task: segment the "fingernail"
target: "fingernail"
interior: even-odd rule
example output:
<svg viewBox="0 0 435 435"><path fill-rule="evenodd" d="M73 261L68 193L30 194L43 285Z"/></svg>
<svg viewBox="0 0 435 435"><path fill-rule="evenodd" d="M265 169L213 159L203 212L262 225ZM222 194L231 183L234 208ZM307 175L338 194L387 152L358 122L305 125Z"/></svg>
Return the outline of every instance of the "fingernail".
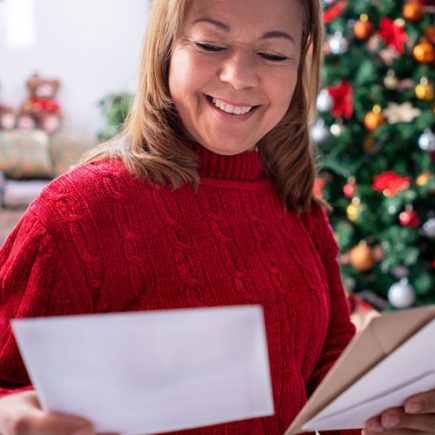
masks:
<svg viewBox="0 0 435 435"><path fill-rule="evenodd" d="M411 401L405 404L405 412L410 413L418 413L422 411L423 409L423 404L419 401Z"/></svg>
<svg viewBox="0 0 435 435"><path fill-rule="evenodd" d="M384 427L387 429L392 429L398 426L400 422L400 419L398 415L386 415L382 422Z"/></svg>

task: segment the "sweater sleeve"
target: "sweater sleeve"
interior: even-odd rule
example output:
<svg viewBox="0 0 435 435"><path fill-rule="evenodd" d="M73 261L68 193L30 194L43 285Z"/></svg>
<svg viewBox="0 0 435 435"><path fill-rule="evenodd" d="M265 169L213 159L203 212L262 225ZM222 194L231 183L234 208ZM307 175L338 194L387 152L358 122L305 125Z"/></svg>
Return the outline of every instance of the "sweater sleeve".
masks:
<svg viewBox="0 0 435 435"><path fill-rule="evenodd" d="M61 257L55 240L33 212L27 212L8 238L0 251L0 396L30 388L30 381L17 347L10 325L11 319L61 314L74 308L73 294L70 281L61 270L59 259Z"/></svg>
<svg viewBox="0 0 435 435"><path fill-rule="evenodd" d="M307 392L310 396L338 358L352 338L355 333L355 328L350 319L350 312L341 278L340 270L337 258L339 248L335 238L327 216L323 209L317 208L313 222L314 242L322 260L327 278L330 295L331 304L330 321L326 339L321 356L307 384ZM324 432L330 435L358 435L362 432L359 430L347 430L345 431L334 431Z"/></svg>

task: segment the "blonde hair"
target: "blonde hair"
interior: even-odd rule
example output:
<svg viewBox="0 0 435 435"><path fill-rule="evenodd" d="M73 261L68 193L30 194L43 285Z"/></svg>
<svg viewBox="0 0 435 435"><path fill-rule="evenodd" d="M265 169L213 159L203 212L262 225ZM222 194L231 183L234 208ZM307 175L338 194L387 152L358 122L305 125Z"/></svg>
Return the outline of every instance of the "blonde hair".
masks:
<svg viewBox="0 0 435 435"><path fill-rule="evenodd" d="M121 159L133 174L160 184L171 184L175 189L186 183L199 184L197 156L187 145L181 122L170 95L168 83L169 65L173 41L180 34L185 18L193 0L153 0L143 44L137 93L131 110L125 122L120 136L103 144L83 157L82 163L104 159ZM323 21L320 0L300 0L304 10L304 21L298 79L289 109L283 118L257 145L265 167L278 193L287 207L298 212L308 210L314 200L313 191L316 171L309 131L309 124L313 119L316 98L319 87L319 75L323 37Z"/></svg>

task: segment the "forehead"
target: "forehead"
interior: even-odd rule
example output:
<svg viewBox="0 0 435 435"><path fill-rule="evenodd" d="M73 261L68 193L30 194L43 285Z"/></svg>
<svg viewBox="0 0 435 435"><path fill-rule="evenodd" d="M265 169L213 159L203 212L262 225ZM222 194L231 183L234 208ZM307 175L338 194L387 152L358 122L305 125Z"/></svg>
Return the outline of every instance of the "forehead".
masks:
<svg viewBox="0 0 435 435"><path fill-rule="evenodd" d="M198 0L192 0L185 21L184 25L193 25L198 19L205 18L211 18L216 19L225 23L230 27L231 31L237 31L241 29L248 28L261 32L277 30L291 32L296 36L301 34L303 22L303 8L301 4L301 0Z"/></svg>

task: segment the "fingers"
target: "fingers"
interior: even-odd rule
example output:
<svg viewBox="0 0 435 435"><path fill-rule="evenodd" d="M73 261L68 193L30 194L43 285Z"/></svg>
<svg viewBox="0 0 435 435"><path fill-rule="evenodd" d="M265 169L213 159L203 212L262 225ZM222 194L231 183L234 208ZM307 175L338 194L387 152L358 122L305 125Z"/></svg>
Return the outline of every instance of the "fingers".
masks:
<svg viewBox="0 0 435 435"><path fill-rule="evenodd" d="M403 409L395 409L384 412L381 418L381 423L384 428L388 430L395 429L409 429L429 433L435 432L435 414L428 414L414 415L404 412Z"/></svg>
<svg viewBox="0 0 435 435"><path fill-rule="evenodd" d="M53 414L46 413L41 411L42 412L30 414L21 415L11 421L12 424L9 427L10 432L7 432L7 435L88 435L96 435L91 425L83 420L69 417L60 416Z"/></svg>
<svg viewBox="0 0 435 435"><path fill-rule="evenodd" d="M385 435L422 435L421 432L412 430L410 429L398 429L396 430L387 431L381 432ZM378 434L380 433L372 432L368 431L370 430L365 429L360 433L363 435L373 435Z"/></svg>
<svg viewBox="0 0 435 435"><path fill-rule="evenodd" d="M423 393L410 397L405 403L405 412L409 414L435 413L435 390Z"/></svg>
<svg viewBox="0 0 435 435"><path fill-rule="evenodd" d="M51 413L44 411L40 408L36 392L35 391L13 394L7 397L0 399L0 432L4 435L96 435L91 424L85 420L77 417Z"/></svg>
<svg viewBox="0 0 435 435"><path fill-rule="evenodd" d="M369 420L366 424L365 430L367 434L377 434L382 433L386 435L403 433L411 434L415 432L435 433L435 414L431 413L413 414L409 414L402 408L394 408L386 411L380 416Z"/></svg>

